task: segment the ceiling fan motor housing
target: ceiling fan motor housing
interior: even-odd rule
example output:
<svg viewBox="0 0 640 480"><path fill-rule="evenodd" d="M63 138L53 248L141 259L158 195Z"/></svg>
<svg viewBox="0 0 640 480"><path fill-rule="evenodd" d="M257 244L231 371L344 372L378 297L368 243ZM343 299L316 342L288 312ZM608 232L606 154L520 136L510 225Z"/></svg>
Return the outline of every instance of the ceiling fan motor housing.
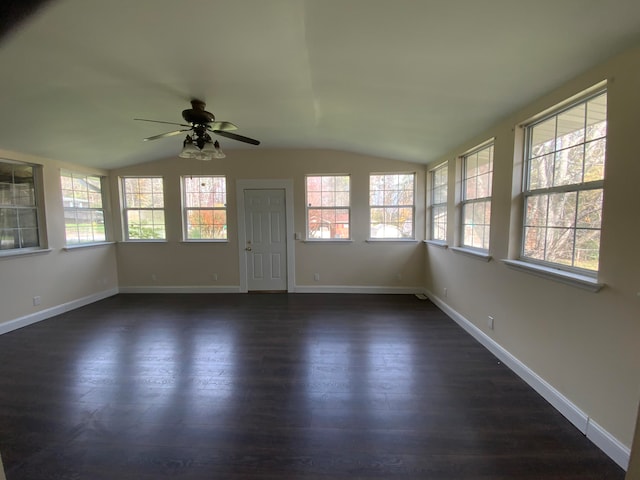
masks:
<svg viewBox="0 0 640 480"><path fill-rule="evenodd" d="M182 111L182 116L184 120L192 124L197 125L205 125L211 123L215 121L215 116L211 113L205 110L206 103L202 101L193 99L191 102L192 108L188 109Z"/></svg>

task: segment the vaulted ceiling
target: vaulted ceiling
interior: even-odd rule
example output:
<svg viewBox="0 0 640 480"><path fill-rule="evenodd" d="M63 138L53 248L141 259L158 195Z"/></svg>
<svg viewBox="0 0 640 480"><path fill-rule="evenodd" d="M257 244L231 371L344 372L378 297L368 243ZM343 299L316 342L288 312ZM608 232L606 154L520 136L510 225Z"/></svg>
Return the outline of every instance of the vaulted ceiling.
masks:
<svg viewBox="0 0 640 480"><path fill-rule="evenodd" d="M435 159L523 105L610 56L640 42L640 1L628 0L380 0L50 0L0 38L0 148L96 167L113 168L178 155L182 144L181 135L144 143L141 139L174 129L169 125L133 121L137 117L178 122L192 97L202 99L217 118L239 125L237 133L262 140L262 146L254 147L219 137L228 156L237 148L329 148L425 163Z"/></svg>

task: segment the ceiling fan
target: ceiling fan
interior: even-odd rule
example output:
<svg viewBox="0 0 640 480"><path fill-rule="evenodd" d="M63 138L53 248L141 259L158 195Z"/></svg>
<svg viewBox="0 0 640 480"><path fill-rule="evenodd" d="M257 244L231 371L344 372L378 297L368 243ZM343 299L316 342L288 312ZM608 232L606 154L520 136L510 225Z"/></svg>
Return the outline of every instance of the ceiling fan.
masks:
<svg viewBox="0 0 640 480"><path fill-rule="evenodd" d="M259 145L261 141L231 132L239 128L232 123L225 121L216 121L215 116L211 113L205 110L206 105L204 101L193 99L191 103L192 108L182 111L182 116L186 123L179 123L138 118L133 120L166 124L179 126L184 128L145 138L144 141L149 141L177 135L186 132L192 132L187 134L183 144L183 150L179 156L186 158L197 158L207 160L214 158L224 158L218 142L213 142L210 133L253 145Z"/></svg>

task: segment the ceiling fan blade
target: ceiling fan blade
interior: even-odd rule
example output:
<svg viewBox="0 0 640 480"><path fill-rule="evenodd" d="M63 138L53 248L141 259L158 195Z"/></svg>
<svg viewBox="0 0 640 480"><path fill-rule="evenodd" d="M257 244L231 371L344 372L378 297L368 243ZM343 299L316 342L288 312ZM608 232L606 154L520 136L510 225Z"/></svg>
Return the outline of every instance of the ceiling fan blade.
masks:
<svg viewBox="0 0 640 480"><path fill-rule="evenodd" d="M207 126L208 130L213 131L226 131L237 130L238 128L236 125L230 122L222 121L216 121L211 123Z"/></svg>
<svg viewBox="0 0 640 480"><path fill-rule="evenodd" d="M134 120L139 121L144 121L149 122L166 124L182 126L186 127L190 127L190 125L186 124L171 122L162 121L146 119L136 118L134 118Z"/></svg>
<svg viewBox="0 0 640 480"><path fill-rule="evenodd" d="M213 133L228 138L247 143L254 145L259 145L260 141L233 133L225 131L213 130Z"/></svg>
<svg viewBox="0 0 640 480"><path fill-rule="evenodd" d="M161 134L145 138L144 141L156 140L157 139L178 135L184 132L190 131L190 129L181 129L183 130L178 130Z"/></svg>

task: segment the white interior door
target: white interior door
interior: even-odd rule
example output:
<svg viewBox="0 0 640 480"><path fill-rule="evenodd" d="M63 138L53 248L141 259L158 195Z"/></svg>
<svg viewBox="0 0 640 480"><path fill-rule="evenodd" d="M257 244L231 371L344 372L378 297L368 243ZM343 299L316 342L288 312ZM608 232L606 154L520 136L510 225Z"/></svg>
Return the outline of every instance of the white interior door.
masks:
<svg viewBox="0 0 640 480"><path fill-rule="evenodd" d="M285 189L245 189L244 194L244 209L246 240L245 250L247 271L247 286L249 291L287 291L287 235L285 193Z"/></svg>

